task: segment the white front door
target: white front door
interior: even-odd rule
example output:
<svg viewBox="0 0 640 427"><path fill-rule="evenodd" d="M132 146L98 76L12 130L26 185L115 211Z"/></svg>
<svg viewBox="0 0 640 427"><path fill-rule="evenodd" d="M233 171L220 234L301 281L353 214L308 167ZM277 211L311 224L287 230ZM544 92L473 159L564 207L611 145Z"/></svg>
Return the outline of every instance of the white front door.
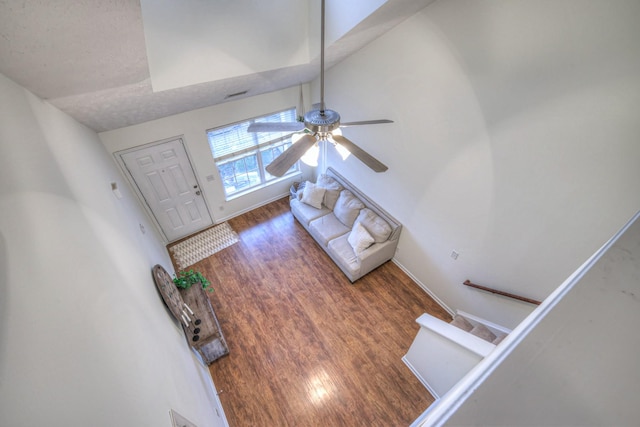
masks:
<svg viewBox="0 0 640 427"><path fill-rule="evenodd" d="M121 159L168 240L173 241L191 234L212 225L213 221L202 196L201 192L192 167L185 150L182 139L173 140L128 151L120 154Z"/></svg>

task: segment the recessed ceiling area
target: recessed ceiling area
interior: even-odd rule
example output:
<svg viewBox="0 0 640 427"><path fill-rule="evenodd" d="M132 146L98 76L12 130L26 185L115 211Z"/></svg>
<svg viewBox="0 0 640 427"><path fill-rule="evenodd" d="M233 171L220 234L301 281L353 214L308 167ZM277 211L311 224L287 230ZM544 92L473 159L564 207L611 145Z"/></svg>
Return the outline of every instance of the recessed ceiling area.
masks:
<svg viewBox="0 0 640 427"><path fill-rule="evenodd" d="M232 99L258 95L313 81L319 73L320 0L276 0L265 2L254 0L219 0L212 2L197 0L107 0L96 2L79 2L75 0L8 0L0 3L0 72L97 132L119 128L229 101L228 94L247 92ZM329 68L435 0L381 0L346 2L327 0L325 68Z"/></svg>
<svg viewBox="0 0 640 427"><path fill-rule="evenodd" d="M275 69L302 65L310 62L309 42L308 5L305 1L284 0L264 2L247 0L208 2L193 0L185 0L178 2L171 0L142 0L141 4L148 61L153 91L159 91L264 72Z"/></svg>
<svg viewBox="0 0 640 427"><path fill-rule="evenodd" d="M268 2L249 0L206 2L198 0L185 0L178 2L171 0L141 0L141 6L148 61L153 91L160 91L308 64L319 54L320 39L320 2L316 0L273 0ZM377 0L344 3L337 0L327 0L325 41L328 46L346 34L388 0Z"/></svg>

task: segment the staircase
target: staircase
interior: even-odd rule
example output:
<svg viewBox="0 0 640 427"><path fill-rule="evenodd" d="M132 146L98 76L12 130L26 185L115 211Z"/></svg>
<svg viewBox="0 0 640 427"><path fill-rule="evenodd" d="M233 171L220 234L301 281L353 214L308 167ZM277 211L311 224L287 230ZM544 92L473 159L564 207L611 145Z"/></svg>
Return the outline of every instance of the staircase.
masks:
<svg viewBox="0 0 640 427"><path fill-rule="evenodd" d="M420 329L407 353L402 359L433 396L438 399L447 392L502 341L511 331L503 327L464 312L458 311L450 324L425 313L415 321L420 325Z"/></svg>
<svg viewBox="0 0 640 427"><path fill-rule="evenodd" d="M495 345L499 344L508 334L509 331L501 327L463 312L458 311L450 324L469 333Z"/></svg>

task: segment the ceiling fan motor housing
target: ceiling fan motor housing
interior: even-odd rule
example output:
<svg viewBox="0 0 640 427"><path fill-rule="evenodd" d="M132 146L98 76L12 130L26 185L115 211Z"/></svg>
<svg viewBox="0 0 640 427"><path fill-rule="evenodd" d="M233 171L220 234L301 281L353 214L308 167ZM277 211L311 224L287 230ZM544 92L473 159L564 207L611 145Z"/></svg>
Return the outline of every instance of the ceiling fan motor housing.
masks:
<svg viewBox="0 0 640 427"><path fill-rule="evenodd" d="M340 116L336 111L326 109L324 110L313 110L306 113L304 119L305 127L313 133L326 134L340 127Z"/></svg>

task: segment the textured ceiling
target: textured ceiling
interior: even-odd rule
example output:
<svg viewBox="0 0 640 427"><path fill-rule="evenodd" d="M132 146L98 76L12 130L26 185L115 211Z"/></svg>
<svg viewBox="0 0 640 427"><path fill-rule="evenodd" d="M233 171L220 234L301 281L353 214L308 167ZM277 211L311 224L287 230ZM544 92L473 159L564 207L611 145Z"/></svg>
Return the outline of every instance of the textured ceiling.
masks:
<svg viewBox="0 0 640 427"><path fill-rule="evenodd" d="M140 1L134 0L0 0L0 72L98 132L119 128L228 101L227 95L247 90L247 97L282 89L311 81L319 75L319 59L315 58L306 64L278 68L258 73L201 83L153 93L150 77ZM326 48L326 69L340 61L435 0L389 0L385 4L341 38Z"/></svg>

